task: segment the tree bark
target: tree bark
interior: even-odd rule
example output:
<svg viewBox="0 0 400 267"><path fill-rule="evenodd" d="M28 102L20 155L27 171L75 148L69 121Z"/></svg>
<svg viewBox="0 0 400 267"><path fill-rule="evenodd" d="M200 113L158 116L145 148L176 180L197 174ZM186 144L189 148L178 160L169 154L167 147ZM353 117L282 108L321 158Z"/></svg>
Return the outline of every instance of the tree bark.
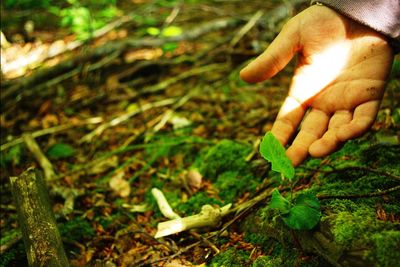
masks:
<svg viewBox="0 0 400 267"><path fill-rule="evenodd" d="M63 247L60 234L57 227L45 182L41 173L33 168L30 168L18 177L10 177L11 187L13 196L17 211L20 228L21 229L29 266L44 266L48 267L57 266L70 266Z"/></svg>

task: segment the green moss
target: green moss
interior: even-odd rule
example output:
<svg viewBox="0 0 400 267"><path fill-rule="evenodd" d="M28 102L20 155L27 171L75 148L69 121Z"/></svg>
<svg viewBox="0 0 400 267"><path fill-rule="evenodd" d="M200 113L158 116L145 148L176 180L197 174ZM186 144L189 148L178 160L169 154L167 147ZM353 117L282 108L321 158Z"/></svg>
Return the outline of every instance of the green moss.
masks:
<svg viewBox="0 0 400 267"><path fill-rule="evenodd" d="M82 240L90 238L94 236L95 236L95 232L91 225L87 220L80 217L76 217L64 223L58 225L59 229L62 238L65 238L69 240L77 241L82 242Z"/></svg>
<svg viewBox="0 0 400 267"><path fill-rule="evenodd" d="M259 182L253 176L249 175L242 175L236 171L228 171L219 175L214 185L218 189L220 198L224 200L227 203L232 203L240 195L245 192L253 192L256 188Z"/></svg>
<svg viewBox="0 0 400 267"><path fill-rule="evenodd" d="M262 247L265 247L270 245L272 239L267 235L265 235L258 233L246 232L244 236L245 241L251 243L255 245L258 245Z"/></svg>
<svg viewBox="0 0 400 267"><path fill-rule="evenodd" d="M230 171L230 172L234 171L241 174L246 174L250 173L250 168L249 163L245 161L245 157L249 154L252 149L251 146L242 144L231 140L223 140L214 146L202 152L200 158L197 159L195 165L203 175L206 178L214 182L220 174Z"/></svg>
<svg viewBox="0 0 400 267"><path fill-rule="evenodd" d="M249 259L249 253L243 250L237 250L234 248L229 248L229 249L219 254L212 258L211 262L206 266L211 267L240 267L247 266L250 264Z"/></svg>
<svg viewBox="0 0 400 267"><path fill-rule="evenodd" d="M380 233L376 233L372 235L371 240L373 241L375 249L373 252L368 255L368 257L372 257L373 261L377 262L379 267L386 267L397 266L400 261L400 231L391 230L389 231L384 231Z"/></svg>
<svg viewBox="0 0 400 267"><path fill-rule="evenodd" d="M392 230L400 234L400 231L398 231L399 225L395 223L381 221L376 219L375 208L369 206L364 204L359 204L359 208L353 212L347 211L343 211L338 213L333 226L332 232L336 241L346 247L354 247L371 244L382 231L390 231Z"/></svg>
<svg viewBox="0 0 400 267"><path fill-rule="evenodd" d="M222 207L224 204L219 200L214 197L209 196L204 192L199 192L197 193L191 197L189 199L187 202L181 203L177 206L178 210L182 212L184 214L189 215L194 214L200 212L202 206L207 204L210 205L216 205Z"/></svg>
<svg viewBox="0 0 400 267"><path fill-rule="evenodd" d="M253 262L252 267L281 267L282 265L282 259L278 257L279 258L274 258L270 256L260 256Z"/></svg>

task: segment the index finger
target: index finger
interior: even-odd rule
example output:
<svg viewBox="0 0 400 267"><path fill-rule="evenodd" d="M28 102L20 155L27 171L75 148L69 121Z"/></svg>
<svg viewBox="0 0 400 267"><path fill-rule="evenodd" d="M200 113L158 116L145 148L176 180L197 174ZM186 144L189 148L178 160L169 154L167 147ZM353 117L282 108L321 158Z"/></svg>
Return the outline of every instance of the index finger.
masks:
<svg viewBox="0 0 400 267"><path fill-rule="evenodd" d="M307 108L300 102L292 96L288 96L282 105L275 122L274 123L271 131L274 135L281 143L282 145L286 145L289 141L292 136L296 131L304 115Z"/></svg>

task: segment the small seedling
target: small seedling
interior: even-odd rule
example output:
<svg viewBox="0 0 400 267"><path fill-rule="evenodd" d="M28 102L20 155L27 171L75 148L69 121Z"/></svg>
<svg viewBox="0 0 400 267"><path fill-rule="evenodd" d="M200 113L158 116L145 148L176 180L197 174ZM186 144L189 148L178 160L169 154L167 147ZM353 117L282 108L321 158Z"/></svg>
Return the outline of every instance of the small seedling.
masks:
<svg viewBox="0 0 400 267"><path fill-rule="evenodd" d="M278 210L283 220L291 229L302 230L311 230L317 225L321 217L320 204L316 196L306 193L300 194L293 200L288 200L281 195L277 189L275 189L272 194L270 204L269 202L269 207ZM295 174L295 170L290 160L285 153L285 149L271 132L267 132L262 140L260 147L260 152L263 158L270 162L272 170L279 172L284 177L288 179L293 184L293 179Z"/></svg>

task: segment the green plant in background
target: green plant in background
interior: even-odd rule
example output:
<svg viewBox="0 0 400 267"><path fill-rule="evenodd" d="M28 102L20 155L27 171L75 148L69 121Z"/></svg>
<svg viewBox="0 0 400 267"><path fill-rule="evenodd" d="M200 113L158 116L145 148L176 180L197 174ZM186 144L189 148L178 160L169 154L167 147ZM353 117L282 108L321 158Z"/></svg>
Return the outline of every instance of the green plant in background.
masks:
<svg viewBox="0 0 400 267"><path fill-rule="evenodd" d="M57 6L51 6L49 9L50 12L60 17L61 19L60 26L69 28L71 31L77 35L77 39L82 40L89 40L93 35L93 31L94 31L102 27L111 19L117 16L120 11L117 9L115 0L89 1L67 0L69 7L61 8Z"/></svg>
<svg viewBox="0 0 400 267"><path fill-rule="evenodd" d="M146 33L152 36L158 36L164 38L169 38L177 36L182 35L183 31L180 27L176 26L169 26L162 29L155 27L148 27L146 31L148 32ZM164 52L173 51L178 47L178 43L176 42L168 42L161 47Z"/></svg>
<svg viewBox="0 0 400 267"><path fill-rule="evenodd" d="M283 220L290 228L298 230L311 230L317 225L321 217L320 204L316 196L311 194L305 193L298 195L293 201L291 196L289 200L282 196L276 188L272 194L271 200L269 204L270 208L278 210ZM267 132L262 140L260 147L260 152L263 158L270 162L272 170L279 172L283 178L287 178L290 182L292 188L295 170L290 160L285 153L285 149L271 132Z"/></svg>
<svg viewBox="0 0 400 267"><path fill-rule="evenodd" d="M67 144L61 143L57 143L50 147L48 151L47 152L47 156L52 159L56 159L67 158L72 157L75 153L75 151L73 147Z"/></svg>
<svg viewBox="0 0 400 267"><path fill-rule="evenodd" d="M5 0L4 3L6 8L14 8L25 9L41 7L49 7L51 1L49 0Z"/></svg>
<svg viewBox="0 0 400 267"><path fill-rule="evenodd" d="M7 152L1 153L0 160L0 166L4 168L8 165L12 164L13 165L19 165L21 161L23 154L23 149L21 143L10 148Z"/></svg>

